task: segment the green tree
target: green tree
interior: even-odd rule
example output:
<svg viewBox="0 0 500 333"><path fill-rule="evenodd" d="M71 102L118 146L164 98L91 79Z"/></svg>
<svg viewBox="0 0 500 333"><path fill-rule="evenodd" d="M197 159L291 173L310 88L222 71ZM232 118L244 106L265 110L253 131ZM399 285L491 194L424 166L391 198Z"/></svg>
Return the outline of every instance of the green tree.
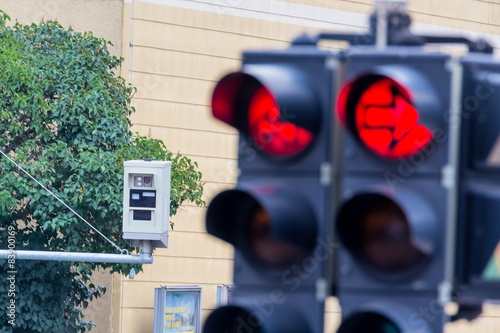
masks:
<svg viewBox="0 0 500 333"><path fill-rule="evenodd" d="M197 164L185 156L172 154L161 141L134 134L130 131L131 98L135 90L116 74L122 59L110 55L107 49L109 42L95 37L89 32L81 33L65 29L57 23L49 21L28 26L19 24L7 27L8 16L0 10L0 149L7 154L118 245L131 250L121 238L123 160L148 158L172 161L171 215L175 214L185 200L202 205L203 186ZM0 328L1 332L83 332L91 328L92 323L86 322L82 311L92 299L101 295L106 290L90 283L89 279L97 264L44 261L17 261L15 265L16 275L15 294L16 308L15 327L10 325L5 304L9 304L8 285L5 281L8 267L4 259L0 264L2 282L0 286ZM8 229L16 228L15 249L98 252L116 253L116 249L20 171L4 157L0 156L0 248L7 249ZM113 272L128 273L132 267L141 272L140 266L117 264L101 264Z"/></svg>

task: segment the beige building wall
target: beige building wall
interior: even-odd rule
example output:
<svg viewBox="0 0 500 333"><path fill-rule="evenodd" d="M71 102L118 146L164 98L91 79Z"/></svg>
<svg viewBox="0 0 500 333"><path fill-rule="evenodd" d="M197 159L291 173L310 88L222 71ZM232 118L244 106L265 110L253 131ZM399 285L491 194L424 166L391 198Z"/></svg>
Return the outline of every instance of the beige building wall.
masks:
<svg viewBox="0 0 500 333"><path fill-rule="evenodd" d="M132 102L137 110L132 119L134 130L163 140L170 151L179 152L198 162L203 175L205 199L224 188L231 187L236 178L236 167L234 157L236 153L237 133L229 127L221 126L210 118L208 106L210 90L217 76L238 66L238 57L214 49L208 44L210 31L198 27L198 18L192 15L193 11L140 2L129 2L124 4L124 23L123 44L132 46L122 54L126 60L122 68L122 76L129 80L138 90ZM115 332L153 332L154 289L163 285L196 284L202 286L202 314L204 318L215 307L217 286L231 282L233 250L230 246L206 234L204 223L205 207L201 208L187 203L180 212L172 218L176 229L169 234L169 249L156 249L153 266L144 266L144 273L137 274L135 279L120 278L122 289L119 295L120 314L113 326Z"/></svg>
<svg viewBox="0 0 500 333"><path fill-rule="evenodd" d="M113 55L120 56L122 52L121 47L122 26L123 0L12 0L0 0L0 9L7 13L11 18L12 26L17 21L24 24L38 23L43 20L52 20L57 21L66 28L72 27L75 31L92 31L95 36L112 42L114 46L107 47Z"/></svg>

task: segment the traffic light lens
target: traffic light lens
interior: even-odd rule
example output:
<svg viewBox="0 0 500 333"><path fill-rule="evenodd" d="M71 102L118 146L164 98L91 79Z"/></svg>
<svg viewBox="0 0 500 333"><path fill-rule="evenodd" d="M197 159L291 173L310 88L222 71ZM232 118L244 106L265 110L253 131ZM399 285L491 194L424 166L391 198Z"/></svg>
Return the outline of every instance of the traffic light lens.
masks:
<svg viewBox="0 0 500 333"><path fill-rule="evenodd" d="M257 299L253 297L254 301L243 306L235 305L230 305L221 307L215 310L209 315L204 324L203 333L275 333L279 332L294 333L312 333L313 331L308 321L304 318L304 314L295 307L290 305L291 301L287 300L289 304L282 304L276 305L269 300L269 295L265 298ZM267 311L269 302L272 307L271 311ZM264 313L262 306L264 306L266 311ZM262 293L260 294L266 296Z"/></svg>
<svg viewBox="0 0 500 333"><path fill-rule="evenodd" d="M427 128L419 123L419 114L412 102L412 94L407 88L390 78L379 75L367 75L346 84L339 95L337 106L337 112L339 117L356 135L365 146L380 156L393 159L409 157L417 153L429 144L432 139L432 132Z"/></svg>
<svg viewBox="0 0 500 333"><path fill-rule="evenodd" d="M262 324L262 319L251 312L249 312L239 307L233 306L225 306L214 311L210 314L205 323L203 331L205 333L218 333L222 332L231 333L238 333L242 332L255 333L263 333Z"/></svg>
<svg viewBox="0 0 500 333"><path fill-rule="evenodd" d="M276 101L270 92L264 86L260 86L253 97L248 110L248 125L252 136L256 144L269 154L282 157L292 156L302 151L311 143L313 136L311 132L287 121L287 115L281 113Z"/></svg>
<svg viewBox="0 0 500 333"><path fill-rule="evenodd" d="M349 250L371 266L380 270L394 272L403 271L415 266L424 259L425 254L412 243L410 225L402 209L392 200L382 195L376 194L363 194L357 196L346 203L341 210L338 222L339 233L343 242Z"/></svg>
<svg viewBox="0 0 500 333"><path fill-rule="evenodd" d="M302 260L315 249L317 235L317 228L314 213L306 199L287 188L268 186L257 186L250 189L238 189L224 191L213 198L207 210L206 225L209 233L234 245L248 259L269 269L279 269Z"/></svg>
<svg viewBox="0 0 500 333"><path fill-rule="evenodd" d="M362 313L356 314L346 319L342 324L337 332L338 333L358 333L362 332L371 333L401 333L402 331L395 323L384 316L376 313L371 312Z"/></svg>
<svg viewBox="0 0 500 333"><path fill-rule="evenodd" d="M311 142L314 136L311 132L288 121L286 113L281 112L277 104L275 99L268 89L261 85L256 91L251 100L248 112L248 124L250 133L257 145L264 151L272 155L280 157L285 157L292 156L303 151Z"/></svg>
<svg viewBox="0 0 500 333"><path fill-rule="evenodd" d="M308 147L313 139L313 129L317 127L314 100L304 87L297 88L293 87L294 90L301 89L293 95L294 99L284 98L286 104L281 109L274 94L254 76L242 73L233 73L224 77L217 83L212 96L212 112L214 117L238 129L251 137L252 141L260 150L277 157L291 157L301 152Z"/></svg>
<svg viewBox="0 0 500 333"><path fill-rule="evenodd" d="M410 231L408 223L400 207L390 200L386 202L377 204L367 209L361 223L361 234L362 254L364 258L378 268L389 270L398 270L413 266L417 262L421 259L422 254L412 245L410 238Z"/></svg>
<svg viewBox="0 0 500 333"><path fill-rule="evenodd" d="M259 205L250 216L248 227L246 232L248 245L253 256L260 262L271 267L282 266L294 263L302 258L306 255L305 251L299 247L282 241L273 236L272 227L272 223L270 215Z"/></svg>

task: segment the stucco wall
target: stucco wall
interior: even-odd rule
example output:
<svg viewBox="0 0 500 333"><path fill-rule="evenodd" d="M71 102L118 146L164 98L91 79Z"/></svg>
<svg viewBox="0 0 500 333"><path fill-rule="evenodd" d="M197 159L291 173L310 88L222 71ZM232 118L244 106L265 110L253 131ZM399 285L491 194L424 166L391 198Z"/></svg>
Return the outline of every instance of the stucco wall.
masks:
<svg viewBox="0 0 500 333"><path fill-rule="evenodd" d="M39 23L42 19L49 20L56 20L65 27L71 27L77 31L92 31L96 36L110 41L115 45L109 48L111 53L116 56L121 56L122 28L123 0L2 0L0 3L0 9L7 13L12 19L11 23L19 22L24 24Z"/></svg>

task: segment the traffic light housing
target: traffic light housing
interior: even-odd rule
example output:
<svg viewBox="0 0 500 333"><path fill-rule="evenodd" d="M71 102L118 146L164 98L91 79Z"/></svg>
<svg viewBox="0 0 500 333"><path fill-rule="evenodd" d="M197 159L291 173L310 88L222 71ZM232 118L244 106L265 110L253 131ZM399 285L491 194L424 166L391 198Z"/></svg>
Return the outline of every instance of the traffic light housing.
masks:
<svg viewBox="0 0 500 333"><path fill-rule="evenodd" d="M468 54L462 58L463 81L460 118L453 120L461 126L461 150L459 176L459 213L456 249L456 264L457 286L455 292L459 304L468 306L475 305L479 307L486 300L500 300L500 253L499 249L500 237L500 225L498 221L500 202L499 187L500 189L500 115L499 111L500 99L500 62L488 54Z"/></svg>
<svg viewBox="0 0 500 333"><path fill-rule="evenodd" d="M203 332L321 332L323 328L324 302L327 292L338 297L342 308L342 322L337 333L364 332L379 333L441 333L448 318L443 306L453 298L462 306L455 319L478 313L477 307L500 279L500 230L493 218L498 215L496 187L500 182L497 172L500 162L499 123L493 106L500 104L498 65L489 56L476 53L492 53L492 47L484 41L475 42L459 37L414 35L408 30L411 22L400 1L380 1L380 10L372 15L370 32L365 35L346 35L330 33L297 37L287 51L245 52L241 70L227 75L216 84L212 101L212 112L216 118L239 130L238 166L241 172L235 189L222 192L213 199L207 211L206 226L209 233L235 246L234 277L236 288L232 304L214 311L207 319ZM471 53L458 62L449 55L424 49L425 43L466 43ZM357 46L339 54L318 50L317 43L322 39L341 40ZM479 99L472 115L468 114L467 98L472 95ZM399 10L386 12L382 7L398 2ZM341 243L338 251L333 239ZM488 85L477 88L485 80Z"/></svg>
<svg viewBox="0 0 500 333"><path fill-rule="evenodd" d="M337 115L346 130L342 140L341 197L335 222L336 232L341 244L338 263L338 294L343 320L338 333L361 332L370 327L370 332L442 332L445 317L440 297L447 275L448 244L450 240L447 236L451 224L450 205L453 201L453 194L444 176L450 164L450 128L445 116L451 107L452 89L452 75L449 55L435 52L429 53L418 47L389 47L382 50L370 46L354 48L346 52L347 70L346 81L338 97Z"/></svg>
<svg viewBox="0 0 500 333"><path fill-rule="evenodd" d="M333 268L334 246L331 230L333 188L332 183L332 151L334 110L334 100L340 75L338 54L319 50L315 47L294 46L284 51L244 52L241 70L224 76L215 86L212 101L212 112L216 118L236 128L239 132L238 166L240 171L236 188L221 192L212 199L207 211L206 226L209 233L235 246L234 273L235 288L232 304L215 310L207 319L204 329L204 333L237 332L242 331L271 333L278 332L318 332L323 330L324 304L332 276L328 269Z"/></svg>

